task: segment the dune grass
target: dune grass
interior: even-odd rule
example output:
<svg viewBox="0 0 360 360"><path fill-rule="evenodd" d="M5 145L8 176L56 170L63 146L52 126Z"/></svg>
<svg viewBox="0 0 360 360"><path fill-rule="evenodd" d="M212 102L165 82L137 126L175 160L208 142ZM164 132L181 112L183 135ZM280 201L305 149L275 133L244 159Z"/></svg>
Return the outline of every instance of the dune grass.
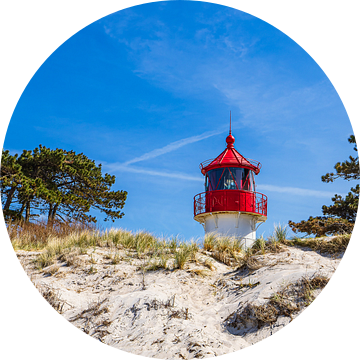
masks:
<svg viewBox="0 0 360 360"><path fill-rule="evenodd" d="M340 235L336 236L329 240L327 240L320 238L308 238L306 239L294 238L291 240L287 240L283 243L288 246L295 246L305 248L309 248L320 253L325 254L335 255L343 253L346 249L350 240L351 234L346 234L344 235Z"/></svg>
<svg viewBox="0 0 360 360"><path fill-rule="evenodd" d="M174 252L175 268L177 269L181 269L181 270L185 268L185 264L190 260L195 260L196 258L196 253L198 252L199 248L197 244L197 243L192 241L190 244L184 243L179 244L179 246Z"/></svg>
<svg viewBox="0 0 360 360"><path fill-rule="evenodd" d="M30 250L34 251L43 249L55 239L64 240L73 235L89 231L95 231L95 227L92 225L87 225L76 223L54 223L53 226L47 226L46 222L28 223L19 223L11 222L7 224L7 230L13 246L15 250L19 249L24 250Z"/></svg>
<svg viewBox="0 0 360 360"><path fill-rule="evenodd" d="M75 265L77 256L83 254L87 254L90 248L103 247L108 247L112 249L113 255L110 255L111 264L115 265L121 262L120 250L124 250L130 257L142 259L148 270L162 268L167 268L167 264L170 258L173 258L175 268L183 269L188 261L194 260L200 246L194 240L189 243L180 241L177 236L167 240L162 238L158 238L148 232L139 231L135 233L121 229L113 229L102 231L94 228L77 225L65 224L51 228L47 228L45 224L37 224L21 225L9 224L8 231L14 250L40 251L40 254L36 257L35 263L39 270L54 264L58 261L64 261L67 265L71 266Z"/></svg>
<svg viewBox="0 0 360 360"><path fill-rule="evenodd" d="M275 223L274 226L274 231L272 236L271 239L274 242L281 242L285 241L288 234L287 225L283 226L280 224L276 225Z"/></svg>
<svg viewBox="0 0 360 360"><path fill-rule="evenodd" d="M204 239L203 248L205 251L210 252L212 257L217 260L226 264L232 266L238 261L238 256L244 252L243 248L241 243L242 239L230 236L220 236L215 233L210 233L205 235Z"/></svg>
<svg viewBox="0 0 360 360"><path fill-rule="evenodd" d="M143 268L147 271L159 269L168 269L171 262L173 269L185 269L188 261L196 261L198 251L204 251L216 260L230 266L241 266L257 267L254 261L254 256L270 252L274 253L283 251L283 245L306 247L321 252L335 254L345 250L351 235L338 236L329 241L318 239L299 239L287 240L287 226L275 225L273 234L265 240L262 235L255 241L252 248L244 250L242 244L242 239L228 236L220 236L215 233L206 234L202 243L193 240L190 242L180 241L178 237L174 236L169 239L159 238L148 232L140 231L136 233L121 229L113 229L102 231L93 227L79 224L56 224L52 227L48 227L43 223L22 225L8 224L8 231L14 250L29 250L42 252L36 258L36 266L40 269L53 265L58 261L63 261L70 266L76 265L76 259L78 255L87 254L90 248L103 247L111 248L114 254L110 256L112 265L119 264L122 259L118 251L124 250L130 258L141 259L144 264ZM210 268L210 264L206 264L205 266Z"/></svg>

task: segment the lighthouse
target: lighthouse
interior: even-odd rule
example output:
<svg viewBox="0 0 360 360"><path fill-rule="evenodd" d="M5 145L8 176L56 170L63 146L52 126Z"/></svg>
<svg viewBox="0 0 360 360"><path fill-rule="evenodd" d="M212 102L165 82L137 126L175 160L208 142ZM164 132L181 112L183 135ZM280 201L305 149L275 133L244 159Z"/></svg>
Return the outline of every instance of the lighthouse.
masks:
<svg viewBox="0 0 360 360"><path fill-rule="evenodd" d="M245 249L251 247L256 239L256 231L259 225L267 220L267 199L266 195L256 192L255 179L255 175L259 174L261 167L260 162L246 158L239 153L234 147L235 139L231 132L231 114L230 117L230 129L229 134L226 138L226 147L224 151L214 159L205 161L200 164L201 173L205 176L205 191L194 196L194 219L203 225L206 234L211 233L216 233L221 236L232 236L238 238Z"/></svg>

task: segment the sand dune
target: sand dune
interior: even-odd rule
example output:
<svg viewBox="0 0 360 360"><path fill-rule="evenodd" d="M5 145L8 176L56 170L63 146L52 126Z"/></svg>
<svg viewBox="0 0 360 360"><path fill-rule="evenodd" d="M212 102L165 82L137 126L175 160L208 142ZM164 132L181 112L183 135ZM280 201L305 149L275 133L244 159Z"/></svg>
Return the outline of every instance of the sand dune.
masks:
<svg viewBox="0 0 360 360"><path fill-rule="evenodd" d="M30 278L54 308L79 329L109 345L139 355L167 359L180 359L203 358L221 355L242 349L263 339L278 331L303 311L318 294L336 269L342 258L317 253L309 249L283 246L282 252L253 256L253 263L243 267L229 266L215 260L205 251L198 252L196 260L189 262L184 270L163 269L143 272L143 261L124 251L119 251L117 261L113 261L110 248L89 249L87 253L74 255L71 262L63 261L42 270L37 270L33 261L39 252L17 251L17 255Z"/></svg>

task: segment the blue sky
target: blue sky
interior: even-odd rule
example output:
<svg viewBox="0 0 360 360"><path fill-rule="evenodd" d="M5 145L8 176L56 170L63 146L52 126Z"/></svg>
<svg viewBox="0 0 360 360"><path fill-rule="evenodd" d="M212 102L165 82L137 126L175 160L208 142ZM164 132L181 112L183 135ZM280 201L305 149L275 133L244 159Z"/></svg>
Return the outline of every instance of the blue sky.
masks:
<svg viewBox="0 0 360 360"><path fill-rule="evenodd" d="M27 86L13 114L3 148L19 153L24 149L32 149L40 144L80 152L102 164L104 170L117 176L114 188L128 191L128 199L124 208L125 217L112 224L99 225L120 227L135 231L140 229L167 236L178 234L185 239L202 237L204 228L193 219L193 196L203 191L203 179L198 166L200 162L217 156L225 147L231 109L236 149L246 157L262 162L262 170L256 178L257 190L268 196L268 221L257 230L267 236L272 232L274 223L286 224L290 220L298 221L321 213L321 205L330 204L333 193L346 194L352 183L340 180L332 184L321 183L321 175L332 170L335 163L346 159L353 151L347 140L352 131L348 117L340 99L328 78L307 53L288 37L267 23L240 11L213 4L194 2L162 2L142 5L115 13L92 24L76 34L56 50L44 63Z"/></svg>

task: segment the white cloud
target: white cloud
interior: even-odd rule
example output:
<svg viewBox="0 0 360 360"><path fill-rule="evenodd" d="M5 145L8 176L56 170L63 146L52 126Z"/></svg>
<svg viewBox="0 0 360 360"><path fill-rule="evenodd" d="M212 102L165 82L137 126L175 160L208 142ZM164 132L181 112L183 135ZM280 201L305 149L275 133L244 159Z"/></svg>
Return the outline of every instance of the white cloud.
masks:
<svg viewBox="0 0 360 360"><path fill-rule="evenodd" d="M299 196L300 196L323 197L330 198L334 196L333 192L317 190L313 190L300 188L292 187L283 187L272 185L260 184L258 185L257 186L257 190L275 192L282 193L286 193Z"/></svg>
<svg viewBox="0 0 360 360"><path fill-rule="evenodd" d="M199 176L194 176L182 173L151 170L142 168L138 168L130 167L124 164L120 163L113 163L111 164L104 164L104 166L107 170L111 172L122 171L160 177L173 178L181 180L191 181L204 182L204 178ZM260 184L256 186L257 190L282 193L289 194L297 196L318 197L325 198L330 198L334 196L333 192L300 188L292 187L282 187L274 185Z"/></svg>
<svg viewBox="0 0 360 360"><path fill-rule="evenodd" d="M126 166L134 163L151 159L178 149L189 144L208 138L212 136L220 134L222 131L216 130L218 131L209 131L202 134L182 139L171 143L161 148L153 150L140 156L125 162L123 165Z"/></svg>
<svg viewBox="0 0 360 360"><path fill-rule="evenodd" d="M195 181L204 182L203 178L199 176L193 176L186 174L175 172L157 171L140 168L136 168L130 167L121 163L113 163L111 164L104 164L103 167L107 169L107 171L111 172L122 171L148 175L160 177L174 178L182 180Z"/></svg>

